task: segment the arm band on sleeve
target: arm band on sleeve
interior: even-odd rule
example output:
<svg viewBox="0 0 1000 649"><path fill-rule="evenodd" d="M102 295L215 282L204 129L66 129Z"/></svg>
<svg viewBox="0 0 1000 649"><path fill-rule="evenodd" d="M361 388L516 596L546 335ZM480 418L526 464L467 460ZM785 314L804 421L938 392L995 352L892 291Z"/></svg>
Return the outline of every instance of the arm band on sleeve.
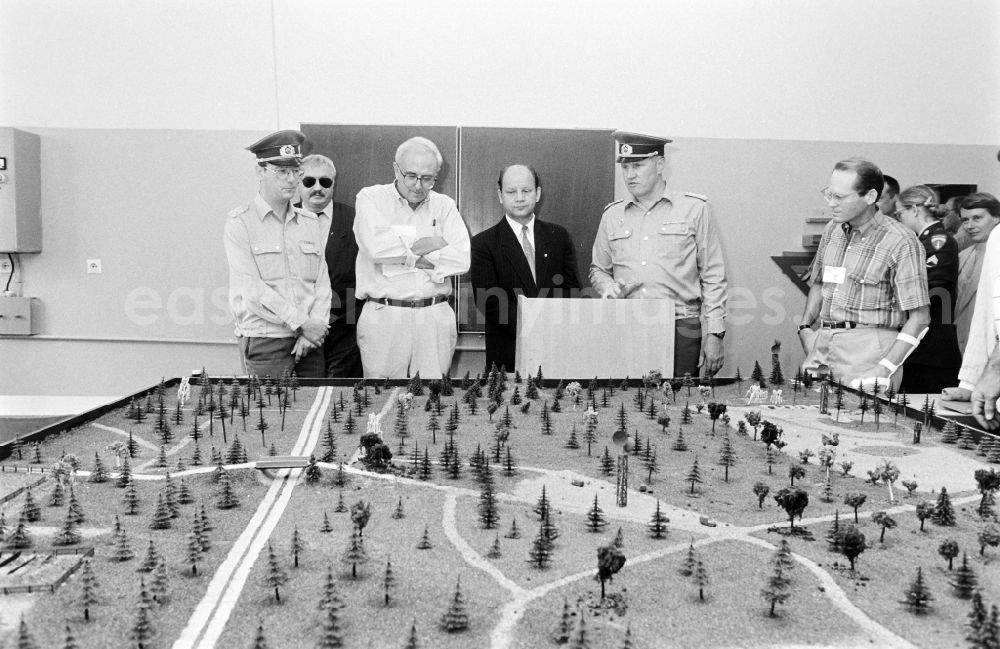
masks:
<svg viewBox="0 0 1000 649"><path fill-rule="evenodd" d="M908 344L913 347L917 346L919 342L919 339L901 332L897 334L896 339L900 341Z"/></svg>
<svg viewBox="0 0 1000 649"><path fill-rule="evenodd" d="M890 371L890 374L894 373L898 368L898 366L887 359L883 357L878 364L886 368Z"/></svg>

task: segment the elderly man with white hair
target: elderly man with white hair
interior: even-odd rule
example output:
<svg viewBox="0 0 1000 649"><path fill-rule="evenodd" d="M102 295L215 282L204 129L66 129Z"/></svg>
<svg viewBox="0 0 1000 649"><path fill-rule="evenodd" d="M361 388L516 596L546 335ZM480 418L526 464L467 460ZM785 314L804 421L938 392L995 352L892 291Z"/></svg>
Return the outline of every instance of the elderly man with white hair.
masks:
<svg viewBox="0 0 1000 649"><path fill-rule="evenodd" d="M404 378L419 372L423 378L437 378L449 371L457 338L456 317L449 298L452 294L451 277L467 272L470 265L470 240L468 231L453 199L432 190L443 163L442 155L432 141L415 136L402 143L397 150L393 165L395 182L363 188L357 196L354 232L359 250L356 263L357 297L368 301L358 322L358 340L365 378Z"/></svg>

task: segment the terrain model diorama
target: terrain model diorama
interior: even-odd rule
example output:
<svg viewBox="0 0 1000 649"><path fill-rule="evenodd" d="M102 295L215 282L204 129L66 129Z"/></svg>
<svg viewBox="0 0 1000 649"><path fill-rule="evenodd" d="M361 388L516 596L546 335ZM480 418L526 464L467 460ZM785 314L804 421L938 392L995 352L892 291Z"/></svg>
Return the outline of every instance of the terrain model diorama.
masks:
<svg viewBox="0 0 1000 649"><path fill-rule="evenodd" d="M0 647L273 648L296 647L610 648L811 646L834 647L997 647L1000 624L1000 534L993 500L1000 486L1000 441L934 415L935 403L877 389L866 395L798 374L787 380L774 352L768 373L757 363L749 377L717 382L649 375L572 381L494 371L479 377L303 387L295 377L198 377L156 386L73 428L18 437L0 451Z"/></svg>

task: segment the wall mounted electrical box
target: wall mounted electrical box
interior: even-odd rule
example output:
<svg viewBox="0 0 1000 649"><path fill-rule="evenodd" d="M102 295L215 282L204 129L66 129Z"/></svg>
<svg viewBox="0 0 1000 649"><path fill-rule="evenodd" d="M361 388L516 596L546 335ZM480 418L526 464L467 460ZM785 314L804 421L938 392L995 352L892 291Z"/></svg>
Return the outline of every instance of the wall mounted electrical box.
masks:
<svg viewBox="0 0 1000 649"><path fill-rule="evenodd" d="M0 253L34 253L42 250L40 148L40 139L38 135L13 128L0 128Z"/></svg>
<svg viewBox="0 0 1000 649"><path fill-rule="evenodd" d="M28 297L5 297L0 297L0 335L34 335L37 318L33 312L37 307L37 299Z"/></svg>

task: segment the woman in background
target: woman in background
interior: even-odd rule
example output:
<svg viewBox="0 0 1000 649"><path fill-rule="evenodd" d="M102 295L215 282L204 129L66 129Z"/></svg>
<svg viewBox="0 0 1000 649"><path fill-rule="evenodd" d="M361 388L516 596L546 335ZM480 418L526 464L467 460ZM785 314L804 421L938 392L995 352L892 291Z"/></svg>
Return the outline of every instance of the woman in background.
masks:
<svg viewBox="0 0 1000 649"><path fill-rule="evenodd" d="M954 238L945 229L940 220L946 211L939 203L936 191L924 185L918 185L906 189L897 197L896 206L900 222L914 231L925 248L931 320L928 330L917 347L904 362L901 389L910 394L936 394L955 383L961 362L954 319L954 309L958 276L958 246Z"/></svg>

